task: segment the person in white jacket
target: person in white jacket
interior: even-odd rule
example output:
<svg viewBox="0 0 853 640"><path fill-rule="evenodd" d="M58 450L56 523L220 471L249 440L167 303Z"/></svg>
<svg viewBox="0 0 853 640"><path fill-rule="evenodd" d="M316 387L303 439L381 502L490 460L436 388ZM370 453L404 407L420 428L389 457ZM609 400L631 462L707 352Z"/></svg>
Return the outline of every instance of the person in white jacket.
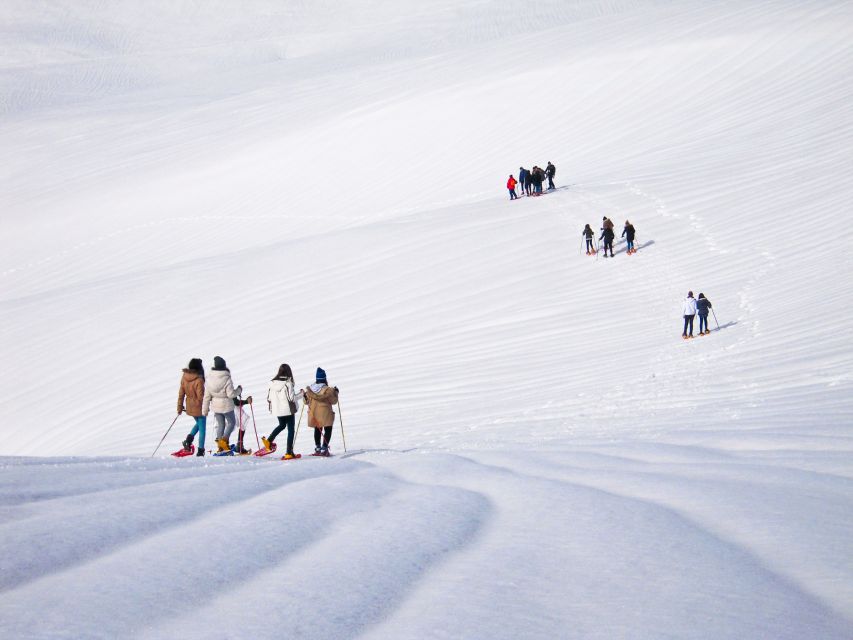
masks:
<svg viewBox="0 0 853 640"><path fill-rule="evenodd" d="M298 410L300 400L304 396L302 391L296 392L291 367L286 363L280 365L276 376L270 381L268 390L267 399L270 412L278 419L278 425L268 438L263 436L262 441L267 450L274 451L276 447L274 442L276 437L286 428L287 432L287 446L284 459L291 459L295 457L293 450L295 414Z"/></svg>
<svg viewBox="0 0 853 640"><path fill-rule="evenodd" d="M685 339L693 338L693 324L695 316L697 312L697 306L696 301L693 296L693 292L689 291L686 298L683 303L683 309L684 327L682 337Z"/></svg>
<svg viewBox="0 0 853 640"><path fill-rule="evenodd" d="M235 401L242 393L242 386L235 388L232 381L231 374L223 358L216 356L214 360L214 365L210 373L206 384L202 411L205 416L212 409L216 422L216 441L219 447L219 451L226 451L230 449L229 440L235 425Z"/></svg>

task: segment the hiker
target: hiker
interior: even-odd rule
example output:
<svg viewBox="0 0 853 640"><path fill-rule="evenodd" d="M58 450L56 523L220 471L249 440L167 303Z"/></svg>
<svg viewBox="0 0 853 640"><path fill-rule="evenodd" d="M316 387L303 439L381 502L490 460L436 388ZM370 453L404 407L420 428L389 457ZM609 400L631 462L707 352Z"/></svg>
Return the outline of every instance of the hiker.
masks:
<svg viewBox="0 0 853 640"><path fill-rule="evenodd" d="M693 292L689 291L686 298L683 303L683 307L684 327L682 336L684 339L693 338L693 326L694 318L697 312L697 305L696 301L693 297Z"/></svg>
<svg viewBox="0 0 853 640"><path fill-rule="evenodd" d="M542 185L543 177L542 170L538 166L534 166L531 173L534 194L538 195L542 193Z"/></svg>
<svg viewBox="0 0 853 640"><path fill-rule="evenodd" d="M304 397L308 405L308 426L314 428L315 455L329 456L329 444L335 417L332 406L337 404L339 392L338 387L328 387L326 373L323 369L318 367L316 374L316 382L304 390Z"/></svg>
<svg viewBox="0 0 853 640"><path fill-rule="evenodd" d="M293 374L290 366L285 363L280 365L277 374L269 383L267 399L270 412L277 418L278 425L268 437L262 437L261 439L265 448L271 452L276 450L275 439L286 427L287 431L287 446L284 459L292 459L296 457L293 451L295 416L299 408L298 401L305 395L303 391L295 392Z"/></svg>
<svg viewBox="0 0 853 640"><path fill-rule="evenodd" d="M204 448L206 432L206 413L203 409L203 400L205 392L205 377L201 359L193 358L189 362L187 367L183 369L179 390L177 409L179 415L184 412L195 419L195 425L182 444L185 451L190 452L195 434L199 434L199 447L196 453L197 456L204 456ZM186 407L183 405L186 400Z"/></svg>
<svg viewBox="0 0 853 640"><path fill-rule="evenodd" d="M615 235L613 229L613 223L605 216L603 219L602 233L599 239L600 243L603 239L604 251L604 256L606 259L608 247L610 251L610 257L614 257L613 250L613 242Z"/></svg>
<svg viewBox="0 0 853 640"><path fill-rule="evenodd" d="M549 161L546 168L545 173L548 179L549 187L548 185L548 190L554 190L555 186L553 181L554 175L555 177L556 170L555 166Z"/></svg>
<svg viewBox="0 0 853 640"><path fill-rule="evenodd" d="M630 255L636 252L634 248L635 229L631 223L626 219L622 235L622 237L626 237L627 247L627 254Z"/></svg>
<svg viewBox="0 0 853 640"><path fill-rule="evenodd" d="M234 410L236 401L242 393L242 386L234 388L230 372L223 357L217 356L214 359L214 365L208 377L204 397L203 411L205 415L212 409L216 423L216 441L220 452L230 450L229 440L236 423ZM248 398L246 403L250 403Z"/></svg>
<svg viewBox="0 0 853 640"><path fill-rule="evenodd" d="M511 173L507 182L507 187L509 191L511 201L518 198L517 193L516 195L515 189L517 182Z"/></svg>
<svg viewBox="0 0 853 640"><path fill-rule="evenodd" d="M696 302L696 306L699 318L699 334L700 336L711 333L708 327L708 314L712 306L711 302L705 297L703 293L700 293Z"/></svg>
<svg viewBox="0 0 853 640"><path fill-rule="evenodd" d="M520 166L519 170L519 174L518 183L520 184L521 192L523 193L527 192L527 195L529 195L529 171Z"/></svg>
<svg viewBox="0 0 853 640"><path fill-rule="evenodd" d="M593 255L597 252L594 247L593 242L594 233L589 224L586 224L582 234L586 239L586 255Z"/></svg>

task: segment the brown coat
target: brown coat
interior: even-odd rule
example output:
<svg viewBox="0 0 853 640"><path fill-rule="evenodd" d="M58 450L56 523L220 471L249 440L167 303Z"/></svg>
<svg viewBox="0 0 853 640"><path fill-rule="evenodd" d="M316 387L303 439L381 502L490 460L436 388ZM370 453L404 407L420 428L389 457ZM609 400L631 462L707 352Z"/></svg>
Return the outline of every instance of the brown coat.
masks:
<svg viewBox="0 0 853 640"><path fill-rule="evenodd" d="M325 386L316 394L310 387L305 390L305 399L308 403L309 407L308 420L308 426L315 428L331 427L334 423L335 415L331 406L338 403L338 392L334 387Z"/></svg>
<svg viewBox="0 0 853 640"><path fill-rule="evenodd" d="M202 411L202 407L204 395L204 377L197 372L187 369L183 369L183 375L181 380L178 398L177 410L179 413L185 410L187 414L193 417L199 417L205 415ZM186 399L186 407L184 410L184 399Z"/></svg>

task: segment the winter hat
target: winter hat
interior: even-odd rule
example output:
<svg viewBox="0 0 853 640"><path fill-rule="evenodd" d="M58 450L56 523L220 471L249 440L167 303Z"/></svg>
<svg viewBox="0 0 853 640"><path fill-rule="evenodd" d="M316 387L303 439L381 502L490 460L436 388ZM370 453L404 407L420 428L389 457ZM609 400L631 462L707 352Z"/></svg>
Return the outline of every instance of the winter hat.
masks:
<svg viewBox="0 0 853 640"><path fill-rule="evenodd" d="M703 293L699 293L698 298L702 299L706 298L705 297Z"/></svg>
<svg viewBox="0 0 853 640"><path fill-rule="evenodd" d="M216 356L215 358L214 356L214 369L216 369L223 370L227 368L225 360L221 357L220 356Z"/></svg>
<svg viewBox="0 0 853 640"><path fill-rule="evenodd" d="M692 298L693 297L693 293L694 292L690 291L688 293L688 298Z"/></svg>
<svg viewBox="0 0 853 640"><path fill-rule="evenodd" d="M327 381L326 373L323 369L318 367L316 373L316 382L319 383L326 383Z"/></svg>
<svg viewBox="0 0 853 640"><path fill-rule="evenodd" d="M187 369L193 371L199 372L203 370L202 364L202 360L198 358L193 358L189 361Z"/></svg>

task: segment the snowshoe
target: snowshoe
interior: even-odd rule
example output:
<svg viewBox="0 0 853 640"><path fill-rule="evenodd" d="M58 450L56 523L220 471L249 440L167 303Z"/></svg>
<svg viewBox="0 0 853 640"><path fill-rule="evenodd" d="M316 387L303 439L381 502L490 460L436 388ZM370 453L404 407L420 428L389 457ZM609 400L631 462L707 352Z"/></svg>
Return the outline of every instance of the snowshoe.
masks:
<svg viewBox="0 0 853 640"><path fill-rule="evenodd" d="M171 455L175 457L184 457L191 456L195 451L195 447L191 445L189 448L182 448L177 451L173 452Z"/></svg>
<svg viewBox="0 0 853 640"><path fill-rule="evenodd" d="M283 460L290 460L297 459L301 458L301 454L287 453L280 459Z"/></svg>
<svg viewBox="0 0 853 640"><path fill-rule="evenodd" d="M277 448L276 443L272 442L269 448L261 448L253 454L258 457L262 457L270 454L276 451Z"/></svg>
<svg viewBox="0 0 853 640"><path fill-rule="evenodd" d="M226 450L220 450L212 455L219 457L228 456L234 456L236 451L236 445L232 445Z"/></svg>

